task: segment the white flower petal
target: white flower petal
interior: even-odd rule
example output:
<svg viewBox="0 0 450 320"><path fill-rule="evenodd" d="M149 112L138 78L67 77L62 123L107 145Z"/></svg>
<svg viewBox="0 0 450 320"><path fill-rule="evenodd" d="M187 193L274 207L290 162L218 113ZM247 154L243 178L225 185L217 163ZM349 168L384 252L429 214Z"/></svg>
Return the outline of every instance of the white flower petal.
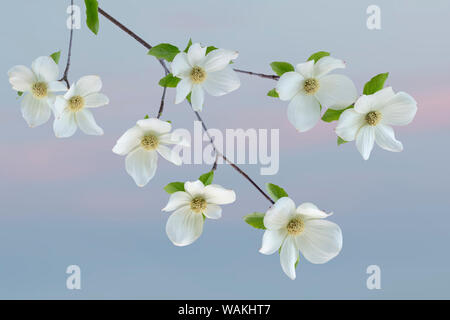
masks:
<svg viewBox="0 0 450 320"><path fill-rule="evenodd" d="M277 83L276 90L279 96L280 100L287 101L285 100L290 100L297 94L301 91L303 84L304 77L297 72L287 72L282 75Z"/></svg>
<svg viewBox="0 0 450 320"><path fill-rule="evenodd" d="M305 223L305 231L296 237L296 242L297 246L305 258L312 263L317 264L325 263L339 254L339 253L342 248L342 242L343 242L341 230L337 224L326 220L317 219L313 220L307 220Z"/></svg>
<svg viewBox="0 0 450 320"><path fill-rule="evenodd" d="M160 136L159 137L159 141L161 144L165 144L174 145L174 144L178 145L190 147L190 143L184 136L176 134L177 133L167 133Z"/></svg>
<svg viewBox="0 0 450 320"><path fill-rule="evenodd" d="M102 87L102 82L99 76L93 75L87 75L89 76L84 76L82 77L76 82L75 89L76 94L81 96L84 97L92 93L96 93L100 91Z"/></svg>
<svg viewBox="0 0 450 320"><path fill-rule="evenodd" d="M314 76L314 62L313 60L298 64L297 63L296 68L297 72L301 74L305 79L313 78Z"/></svg>
<svg viewBox="0 0 450 320"><path fill-rule="evenodd" d="M171 64L171 70L173 75L177 77L181 76L182 77L188 77L191 71L192 67L189 63L186 52L182 52L178 54L177 54Z"/></svg>
<svg viewBox="0 0 450 320"><path fill-rule="evenodd" d="M208 218L213 219L217 219L221 218L222 214L222 210L220 206L215 204L208 204L205 213L204 211L204 215Z"/></svg>
<svg viewBox="0 0 450 320"><path fill-rule="evenodd" d="M266 213L264 219L264 225L267 229L272 230L276 230L281 229L286 227L291 218L295 213L296 207L295 209L295 204L291 199L287 197L283 197L278 200Z"/></svg>
<svg viewBox="0 0 450 320"><path fill-rule="evenodd" d="M323 77L319 80L320 86L315 96L319 101L323 108L331 108L336 110L340 110L345 108L354 103L357 97L357 93L356 88L352 80L345 76L344 75L332 75L328 75Z"/></svg>
<svg viewBox="0 0 450 320"><path fill-rule="evenodd" d="M238 54L236 51L232 51L223 49L217 49L208 53L203 63L203 67L208 74L214 72L222 70L228 66L229 66L231 60L237 58Z"/></svg>
<svg viewBox="0 0 450 320"><path fill-rule="evenodd" d="M159 154L168 161L174 164L179 166L182 164L182 160L178 153L177 153L168 147L160 144L156 149Z"/></svg>
<svg viewBox="0 0 450 320"><path fill-rule="evenodd" d="M229 67L225 67L224 69L216 72L208 73L206 80L202 84L203 88L212 96L221 96L228 93L232 92L240 87L240 80L236 73L233 69Z"/></svg>
<svg viewBox="0 0 450 320"><path fill-rule="evenodd" d="M73 83L70 87L68 91L64 94L64 98L67 100L68 100L72 97L76 95L76 84Z"/></svg>
<svg viewBox="0 0 450 320"><path fill-rule="evenodd" d="M179 191L172 194L171 195L167 204L162 210L167 212L176 210L181 207L184 206L189 206L192 198L187 192L181 191Z"/></svg>
<svg viewBox="0 0 450 320"><path fill-rule="evenodd" d="M190 194L193 197L200 195L204 195L203 194L205 187L203 183L199 180L191 182L192 181L189 181L185 182L184 187L186 192Z"/></svg>
<svg viewBox="0 0 450 320"><path fill-rule="evenodd" d="M316 98L312 95L307 95L300 93L295 96L289 104L287 112L289 121L292 123L299 132L304 132L309 130L316 125L320 118L320 105Z"/></svg>
<svg viewBox="0 0 450 320"><path fill-rule="evenodd" d="M190 46L187 54L187 58L191 66L196 66L200 64L205 57L207 47L202 47L199 43L195 43Z"/></svg>
<svg viewBox="0 0 450 320"><path fill-rule="evenodd" d="M21 103L21 107L22 115L30 127L35 127L41 125L49 120L51 113L51 109L48 103L47 99L36 99L31 93L27 93L24 97Z"/></svg>
<svg viewBox="0 0 450 320"><path fill-rule="evenodd" d="M295 265L299 257L299 253L295 242L295 238L292 236L287 236L281 248L280 257L280 262L283 270L288 277L293 280L296 278Z"/></svg>
<svg viewBox="0 0 450 320"><path fill-rule="evenodd" d="M136 184L140 187L144 186L154 177L157 167L157 155L156 151L148 151L142 148L136 148L127 155L125 163L127 172L134 180Z"/></svg>
<svg viewBox="0 0 450 320"><path fill-rule="evenodd" d="M22 65L17 65L19 66L15 66L8 71L9 82L14 90L24 92L30 91L33 83L36 82L36 78L33 72L27 67Z"/></svg>
<svg viewBox="0 0 450 320"><path fill-rule="evenodd" d="M56 118L60 117L62 113L63 113L67 106L67 100L62 96L57 96L55 99L54 108L53 108L55 115Z"/></svg>
<svg viewBox="0 0 450 320"><path fill-rule="evenodd" d="M158 135L162 135L170 132L172 128L172 127L171 123L155 118L147 118L149 119L144 119L137 121L137 124L143 131L148 132L156 133Z"/></svg>
<svg viewBox="0 0 450 320"><path fill-rule="evenodd" d="M75 115L74 113L67 110L63 110L59 116L55 118L53 125L54 132L56 137L61 138L66 138L71 136L75 133L77 129L77 125L75 119Z"/></svg>
<svg viewBox="0 0 450 320"><path fill-rule="evenodd" d="M52 81L58 80L59 70L58 66L52 58L48 56L42 56L33 61L32 65L32 69L37 78L38 81L43 81L48 83Z"/></svg>
<svg viewBox="0 0 450 320"><path fill-rule="evenodd" d="M307 219L323 219L331 215L321 210L315 205L312 203L307 202L302 204L297 208L296 212L300 214Z"/></svg>
<svg viewBox="0 0 450 320"><path fill-rule="evenodd" d="M357 112L352 108L351 108L344 111L339 118L338 123L336 129L336 134L340 137L346 141L351 141L355 140L358 131L365 123L365 115L361 114Z"/></svg>
<svg viewBox="0 0 450 320"><path fill-rule="evenodd" d="M112 151L117 154L121 155L125 155L140 145L144 132L140 127L137 125L127 130L117 141L116 144L113 148Z"/></svg>
<svg viewBox="0 0 450 320"><path fill-rule="evenodd" d="M48 83L48 91L51 92L56 92L67 91L67 88L65 83L61 81L52 81Z"/></svg>
<svg viewBox="0 0 450 320"><path fill-rule="evenodd" d="M191 212L189 207L185 206L180 208L173 213L169 218L166 225L166 232L168 237L173 244L177 246L185 246L191 244L200 237L201 233L202 235L204 221L202 215L197 213Z"/></svg>
<svg viewBox="0 0 450 320"><path fill-rule="evenodd" d="M385 124L392 125L406 125L410 123L413 119L417 111L417 104L413 97L403 92L399 92L386 103L384 107L379 110L382 114L382 118L381 122Z"/></svg>
<svg viewBox="0 0 450 320"><path fill-rule="evenodd" d="M203 106L204 100L204 91L201 85L197 84L195 85L193 85L192 90L191 100L193 109L196 111L201 111Z"/></svg>
<svg viewBox="0 0 450 320"><path fill-rule="evenodd" d="M371 95L362 95L355 103L354 109L358 112L364 115L371 111L375 111L380 109L384 107L387 102L395 95L391 87L387 87Z"/></svg>
<svg viewBox="0 0 450 320"><path fill-rule="evenodd" d="M338 59L328 56L327 56L320 59L315 63L314 68L314 75L316 78L320 78L332 71L336 69L340 69L345 68L345 62L342 60Z"/></svg>
<svg viewBox="0 0 450 320"><path fill-rule="evenodd" d="M86 109L87 108L93 108L103 106L108 104L109 102L109 100L107 96L101 93L93 93L84 97L84 101Z"/></svg>
<svg viewBox="0 0 450 320"><path fill-rule="evenodd" d="M176 93L175 104L177 104L181 103L192 90L193 84L189 77L184 79L182 79L178 84L176 88Z"/></svg>
<svg viewBox="0 0 450 320"><path fill-rule="evenodd" d="M287 230L285 229L280 229L276 230L267 230L265 231L263 236L261 249L259 251L260 253L268 255L272 254L279 250L283 242L287 235Z"/></svg>
<svg viewBox="0 0 450 320"><path fill-rule="evenodd" d="M211 184L212 185L207 185L204 189L204 195L207 202L208 203L216 204L220 205L229 204L235 201L236 199L236 195L234 191L230 189L226 189L219 185Z"/></svg>
<svg viewBox="0 0 450 320"><path fill-rule="evenodd" d="M375 128L375 140L380 147L386 150L394 152L399 152L403 150L403 146L401 142L397 140L396 140L394 131L392 127L386 125L380 124L378 124Z"/></svg>
<svg viewBox="0 0 450 320"><path fill-rule="evenodd" d="M369 158L369 157L374 145L375 135L375 128L369 125L364 125L358 132L356 138L356 145L358 150L361 154L365 161Z"/></svg>
<svg viewBox="0 0 450 320"><path fill-rule="evenodd" d="M83 109L77 112L76 111L75 118L77 123L79 127L85 134L92 135L103 135L103 132L104 133L102 128L98 126L93 115L91 111L86 109Z"/></svg>

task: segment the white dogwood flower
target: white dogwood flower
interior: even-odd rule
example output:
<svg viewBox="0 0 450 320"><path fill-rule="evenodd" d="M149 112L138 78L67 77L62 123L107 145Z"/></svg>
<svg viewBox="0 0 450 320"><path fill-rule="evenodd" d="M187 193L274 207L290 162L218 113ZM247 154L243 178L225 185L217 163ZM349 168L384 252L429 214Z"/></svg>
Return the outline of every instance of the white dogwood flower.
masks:
<svg viewBox="0 0 450 320"><path fill-rule="evenodd" d="M109 103L107 96L99 92L102 87L102 83L100 77L92 75L82 77L74 84L72 84L70 88L64 96L57 96L55 101L54 112L55 110L54 132L57 137L70 137L75 133L78 126L85 134L92 135L103 135L103 130L97 124L92 113L89 109L103 106Z"/></svg>
<svg viewBox="0 0 450 320"><path fill-rule="evenodd" d="M221 49L213 50L206 55L207 47L202 47L198 42L189 47L188 53L182 52L176 55L171 65L173 75L181 79L176 88L176 96L175 103L177 104L182 102L191 91L192 106L195 111L201 111L204 103L204 89L212 96L220 96L236 90L240 85L240 81L235 71L229 66L230 61L238 57L238 52Z"/></svg>
<svg viewBox="0 0 450 320"><path fill-rule="evenodd" d="M180 137L170 132L172 128L171 123L154 118L149 118L147 119L139 120L135 126L125 132L118 140L112 151L117 154L122 155L127 155L125 162L127 172L134 180L139 187L143 187L154 177L157 167L158 153L167 160L177 165L181 165L182 161L181 157L174 150L169 148L168 145L177 145L188 146L189 143Z"/></svg>
<svg viewBox="0 0 450 320"><path fill-rule="evenodd" d="M281 100L291 100L288 107L288 119L300 133L309 130L315 126L320 118L321 112L321 108L329 108L339 110L346 108L356 100L357 96L357 92L354 83L347 76L335 74L330 75L327 73L339 68L345 68L345 63L341 60L327 56L319 59L315 64L313 60L298 64L295 71L284 73L280 78L277 84L276 89Z"/></svg>
<svg viewBox="0 0 450 320"><path fill-rule="evenodd" d="M52 58L48 56L41 56L32 62L31 71L28 67L21 65L15 66L8 71L8 77L13 89L24 94L21 104L22 115L30 127L38 126L48 121L50 116L55 97L55 92L66 91L66 87L63 82L58 81L59 71L58 66Z"/></svg>
<svg viewBox="0 0 450 320"><path fill-rule="evenodd" d="M267 255L272 254L280 250L280 260L282 269L289 278L296 279L295 265L299 258L299 250L308 261L317 264L325 263L339 254L342 247L342 232L338 225L324 219L331 215L319 210L313 203L303 203L297 209L292 199L284 197L278 200L267 212L264 218L264 225L267 229L263 236L262 245L260 252Z"/></svg>
<svg viewBox="0 0 450 320"><path fill-rule="evenodd" d="M185 246L191 244L200 237L203 230L203 226L205 217L211 219L219 219L222 214L222 210L219 205L229 204L235 201L236 197L235 192L224 188L219 185L210 184L206 186L199 180L192 182L185 182L184 187L185 191L179 191L172 194L165 208L161 209L164 211L174 211L169 218L166 225L166 233L175 246Z"/></svg>
<svg viewBox="0 0 450 320"><path fill-rule="evenodd" d="M391 125L408 125L413 119L417 110L417 103L411 96L403 92L399 92L395 94L391 87L387 87L371 95L362 95L356 102L353 108L345 110L340 116L336 130L338 136L347 141L352 141L356 139L356 147L366 161L369 157L375 142L382 148L389 151L398 152L403 151L403 146L401 142L396 140L394 131Z"/></svg>

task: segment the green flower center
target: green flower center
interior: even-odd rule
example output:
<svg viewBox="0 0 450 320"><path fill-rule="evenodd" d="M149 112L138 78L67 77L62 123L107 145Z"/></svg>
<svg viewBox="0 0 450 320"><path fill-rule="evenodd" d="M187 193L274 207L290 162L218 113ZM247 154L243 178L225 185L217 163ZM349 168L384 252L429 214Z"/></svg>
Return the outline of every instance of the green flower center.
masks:
<svg viewBox="0 0 450 320"><path fill-rule="evenodd" d="M293 235L297 235L303 232L305 227L305 225L303 219L299 217L296 217L289 221L286 228L287 228L288 234Z"/></svg>
<svg viewBox="0 0 450 320"><path fill-rule="evenodd" d="M207 204L206 200L202 197L196 197L192 199L190 204L191 210L197 213L202 213L206 210Z"/></svg>
<svg viewBox="0 0 450 320"><path fill-rule="evenodd" d="M84 106L84 101L83 97L79 96L74 96L70 98L68 102L68 107L70 111L75 112L80 111Z"/></svg>
<svg viewBox="0 0 450 320"><path fill-rule="evenodd" d="M146 150L152 150L156 149L159 144L159 142L158 138L154 135L147 135L143 137L141 141L141 146Z"/></svg>
<svg viewBox="0 0 450 320"><path fill-rule="evenodd" d="M202 83L206 78L206 73L203 68L196 66L192 68L190 75L192 82L196 84Z"/></svg>
<svg viewBox="0 0 450 320"><path fill-rule="evenodd" d="M31 89L33 96L40 99L46 97L48 92L48 87L46 83L44 82L37 82L33 84Z"/></svg>
<svg viewBox="0 0 450 320"><path fill-rule="evenodd" d="M304 90L307 93L305 94L311 95L317 92L320 86L319 82L316 78L305 79L303 86Z"/></svg>
<svg viewBox="0 0 450 320"><path fill-rule="evenodd" d="M382 117L380 112L378 111L372 111L368 113L367 113L365 117L366 122L370 125L372 126L376 126L380 121Z"/></svg>

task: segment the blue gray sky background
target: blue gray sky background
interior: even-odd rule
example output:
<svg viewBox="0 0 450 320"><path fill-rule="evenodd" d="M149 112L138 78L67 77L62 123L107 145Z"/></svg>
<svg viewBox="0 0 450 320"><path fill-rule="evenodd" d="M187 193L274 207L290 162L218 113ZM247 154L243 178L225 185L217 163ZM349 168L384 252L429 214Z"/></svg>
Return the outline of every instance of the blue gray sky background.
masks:
<svg viewBox="0 0 450 320"><path fill-rule="evenodd" d="M154 115L158 108L161 90L157 83L162 76L162 68L138 43L101 17L99 35L95 36L84 26L75 32L70 81L88 74L100 74L111 104L95 111L97 122L104 128L105 136L93 137L79 133L68 139L55 139L51 122L30 130L20 115L19 101L9 85L6 71L16 64L30 65L36 57L62 49L61 65L65 63L68 37L66 8L70 1L10 1L2 5L0 34L2 41L0 68L4 75L0 87L0 298L101 298L142 298L212 299L217 298L292 299L331 298L335 299L450 298L450 261L448 246L450 239L449 157L450 121L450 45L448 36L450 3L446 1L265 1L259 0L233 1L100 1L101 7L153 44L169 42L184 48L190 37L204 44L240 51L235 67L270 74L270 61L303 62L313 51L326 50L347 62L345 73L354 80L360 93L365 82L377 73L390 72L388 83L397 91L406 91L418 100L418 113L412 125L396 128L397 136L406 149L401 153L391 153L375 148L369 161L362 160L353 143L337 147L333 124L321 124L307 133L298 134L286 118L287 103L265 96L275 83L269 80L241 75L241 89L221 98L207 96L203 117L210 128L280 128L280 172L275 176L260 176L258 165L243 166L260 185L271 182L282 185L297 203L310 201L335 214L330 218L342 227L345 244L339 257L324 265L314 265L301 258L295 282L282 273L278 255L265 256L258 253L263 233L246 225L241 217L254 211L266 211L269 203L230 167L219 166L214 182L236 190L238 198L234 204L225 206L222 220L207 221L201 238L191 246L180 248L173 246L164 233L167 214L161 212L169 197L161 188L170 181L194 180L210 166L190 165L178 167L161 160L155 178L144 188L138 188L124 170L124 158L111 153L111 149L120 135L146 114ZM173 122L174 126L192 130L194 116L185 104L173 105L174 91L169 90L164 118ZM82 272L82 290L67 291L65 268L72 264L80 265ZM366 28L366 9L371 3L381 7L382 30L371 31ZM381 290L367 290L366 285L366 267L373 264L381 266Z"/></svg>

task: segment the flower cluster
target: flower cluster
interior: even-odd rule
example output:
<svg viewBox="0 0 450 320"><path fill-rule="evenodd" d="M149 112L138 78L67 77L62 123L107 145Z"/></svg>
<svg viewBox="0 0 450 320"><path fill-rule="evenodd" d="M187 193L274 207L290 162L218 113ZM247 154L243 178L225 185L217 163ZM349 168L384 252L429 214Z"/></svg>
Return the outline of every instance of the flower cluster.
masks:
<svg viewBox="0 0 450 320"><path fill-rule="evenodd" d="M47 122L50 118L52 110L55 118L53 127L56 137L69 137L73 135L78 127L85 133L89 135L100 135L104 132L96 123L91 111L88 109L99 107L109 103L108 98L103 94L99 93L102 86L102 82L98 76L86 76L81 78L74 84L68 90L63 81L59 80L59 68L55 57L53 56L42 56L33 61L30 71L28 67L21 65L15 66L8 71L8 77L13 89L17 91L19 95L24 97L21 103L22 115L30 127L38 126ZM57 95L56 92L65 92L65 95Z"/></svg>

